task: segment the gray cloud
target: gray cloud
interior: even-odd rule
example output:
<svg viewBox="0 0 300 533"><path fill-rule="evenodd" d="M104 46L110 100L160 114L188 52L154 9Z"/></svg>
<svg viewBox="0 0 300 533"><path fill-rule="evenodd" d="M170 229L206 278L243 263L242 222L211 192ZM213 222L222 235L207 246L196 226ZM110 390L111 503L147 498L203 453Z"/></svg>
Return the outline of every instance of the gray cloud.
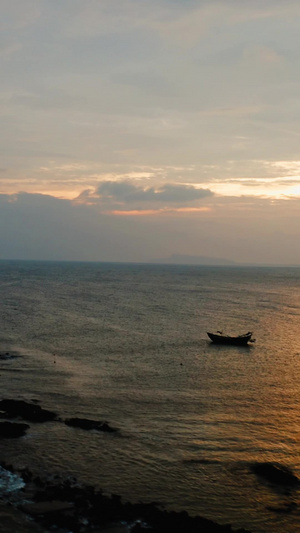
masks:
<svg viewBox="0 0 300 533"><path fill-rule="evenodd" d="M25 194L12 195L0 195L0 258L5 259L85 260L100 261L132 261L137 262L166 257L176 254L222 257L241 262L300 264L300 249L294 245L300 238L300 225L294 224L300 209L299 199L276 202L264 199L211 197L210 210L197 212L184 212L178 217L165 213L158 216L117 216L100 214L98 206L93 205L75 204L71 201L58 199L50 196Z"/></svg>
<svg viewBox="0 0 300 533"><path fill-rule="evenodd" d="M6 165L17 170L18 177L23 172L24 188L31 167L48 166L48 161L36 163L39 156L48 153L67 153L74 159L113 164L117 161L123 164L178 165L217 163L224 167L224 159L270 159L277 153L281 159L290 159L298 150L298 139L286 129L298 130L299 111L298 107L299 71L298 65L299 31L294 15L298 10L297 2L288 0L282 4L274 0L262 4L258 2L175 2L156 0L150 3L133 0L90 2L86 3L69 0L59 3L48 0L38 4L31 0L25 2L17 0L3 9L10 32L18 44L9 61L1 61L3 104L12 123L9 131L4 131L5 151L12 158ZM28 172L24 171L18 155L27 152ZM236 134L249 136L248 144L235 143ZM34 150L29 151L28 138L35 140ZM27 20L21 32L19 23Z"/></svg>
<svg viewBox="0 0 300 533"><path fill-rule="evenodd" d="M212 254L218 248L220 255L256 252L255 243L247 248L242 237L242 227L250 242L254 233L261 245L256 246L264 257L273 246L272 230L263 244L260 219L272 221L274 235L285 234L285 220L291 206L284 202L270 214L269 204L251 199L245 216L245 200L224 199L210 191L231 194L275 194L275 185L283 185L281 193L287 195L296 182L298 170L289 171L290 165L298 156L300 123L299 88L300 84L299 53L299 4L297 0L237 1L154 0L146 3L139 0L64 1L8 0L1 4L0 25L4 31L1 40L0 138L2 162L0 193L23 191L73 198L83 192L73 203L48 197L19 195L1 200L1 233L12 254L45 255L77 257L77 250L82 251L82 258L140 259L149 253L161 256L164 249L172 246L168 253ZM126 211L127 219L103 214L114 211ZM187 209L199 210L199 218L188 219ZM277 238L277 246L286 246L290 238ZM146 218L141 212L156 211L156 218ZM139 212L139 220L130 216L130 210ZM294 228L300 216L294 208ZM168 209L173 211L172 225L167 216ZM285 175L296 176L294 181L284 179ZM276 162L285 162L285 167L276 166ZM143 168L145 175L134 175ZM203 208L212 209L207 217Z"/></svg>
<svg viewBox="0 0 300 533"><path fill-rule="evenodd" d="M134 184L129 181L106 181L101 183L92 196L100 197L102 201L109 200L113 200L124 203L126 205L135 204L141 204L141 206L146 202L153 205L160 204L171 204L182 205L214 195L210 190L204 189L198 189L192 186L171 184L166 184L157 188L153 187L142 187Z"/></svg>

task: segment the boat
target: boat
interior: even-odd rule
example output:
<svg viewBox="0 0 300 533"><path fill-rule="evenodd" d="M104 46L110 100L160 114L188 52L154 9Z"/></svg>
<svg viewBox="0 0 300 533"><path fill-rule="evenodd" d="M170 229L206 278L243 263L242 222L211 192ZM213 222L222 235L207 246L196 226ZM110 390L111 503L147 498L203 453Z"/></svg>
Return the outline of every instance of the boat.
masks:
<svg viewBox="0 0 300 533"><path fill-rule="evenodd" d="M228 344L233 345L244 346L248 344L250 342L255 342L255 339L252 339L253 332L248 332L244 334L237 336L224 335L222 332L218 331L217 333L211 333L207 332L208 337L210 338L213 343L220 344Z"/></svg>

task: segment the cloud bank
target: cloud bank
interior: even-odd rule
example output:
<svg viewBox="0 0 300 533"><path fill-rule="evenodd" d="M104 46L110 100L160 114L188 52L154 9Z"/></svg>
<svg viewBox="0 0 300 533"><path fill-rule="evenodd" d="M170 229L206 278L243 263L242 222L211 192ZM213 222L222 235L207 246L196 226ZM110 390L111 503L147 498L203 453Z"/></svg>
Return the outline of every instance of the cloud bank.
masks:
<svg viewBox="0 0 300 533"><path fill-rule="evenodd" d="M170 209L170 207L179 209L187 205L194 205L199 200L213 196L212 191L205 189L198 189L193 186L174 184L167 184L156 187L146 187L140 186L128 180L121 181L104 181L93 191L89 190L82 192L76 201L90 204L99 204L105 209L121 209L139 211L152 209L155 213L155 209Z"/></svg>
<svg viewBox="0 0 300 533"><path fill-rule="evenodd" d="M0 195L0 259L84 260L91 261L145 262L178 254L194 256L221 257L230 260L249 263L300 264L300 252L295 243L299 241L300 235L299 225L295 226L295 218L299 213L300 199L288 200L289 206L287 211L282 200L277 203L267 199L207 196L205 200L208 210L178 212L176 216L171 212L165 211L154 215L150 214L140 217L138 213L129 217L118 214L105 214L98 204L89 205L68 200L64 200L49 196L20 193L15 195Z"/></svg>

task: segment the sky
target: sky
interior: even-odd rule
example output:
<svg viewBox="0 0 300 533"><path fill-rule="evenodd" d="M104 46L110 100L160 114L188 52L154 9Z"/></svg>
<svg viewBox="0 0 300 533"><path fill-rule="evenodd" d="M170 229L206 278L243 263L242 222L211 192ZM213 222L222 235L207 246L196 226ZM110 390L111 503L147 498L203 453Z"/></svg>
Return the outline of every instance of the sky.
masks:
<svg viewBox="0 0 300 533"><path fill-rule="evenodd" d="M300 265L300 6L297 0L110 0L2 0L0 7L0 62L1 74L0 97L0 259L30 259L146 262L178 255L223 258L241 263Z"/></svg>

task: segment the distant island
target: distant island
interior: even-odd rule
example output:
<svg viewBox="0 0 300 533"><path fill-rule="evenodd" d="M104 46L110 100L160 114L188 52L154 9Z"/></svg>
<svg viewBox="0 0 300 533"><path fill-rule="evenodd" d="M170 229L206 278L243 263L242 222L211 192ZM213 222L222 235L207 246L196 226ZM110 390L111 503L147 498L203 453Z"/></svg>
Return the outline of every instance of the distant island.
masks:
<svg viewBox="0 0 300 533"><path fill-rule="evenodd" d="M143 260L122 260L124 261L117 260L101 259L97 260L65 259L48 259L42 258L36 259L12 258L0 258L0 263L29 263L45 263L49 264L54 263L65 263L74 264L78 263L111 264L137 264L160 265L203 266L212 267L214 266L227 267L270 268L300 268L300 264L269 263L241 262L230 260L226 258L202 256L197 256L182 254L173 254L167 257Z"/></svg>
<svg viewBox="0 0 300 533"><path fill-rule="evenodd" d="M182 254L173 254L168 257L150 260L147 262L150 264L180 265L203 266L221 266L244 267L261 267L274 268L278 267L283 268L300 268L300 264L281 264L246 262L239 262L219 257L197 256Z"/></svg>
<svg viewBox="0 0 300 533"><path fill-rule="evenodd" d="M186 265L192 265L215 266L240 266L240 263L223 258L215 258L204 256L196 256L180 254L173 254L170 256L165 258L157 259L152 260L151 263L163 264Z"/></svg>

